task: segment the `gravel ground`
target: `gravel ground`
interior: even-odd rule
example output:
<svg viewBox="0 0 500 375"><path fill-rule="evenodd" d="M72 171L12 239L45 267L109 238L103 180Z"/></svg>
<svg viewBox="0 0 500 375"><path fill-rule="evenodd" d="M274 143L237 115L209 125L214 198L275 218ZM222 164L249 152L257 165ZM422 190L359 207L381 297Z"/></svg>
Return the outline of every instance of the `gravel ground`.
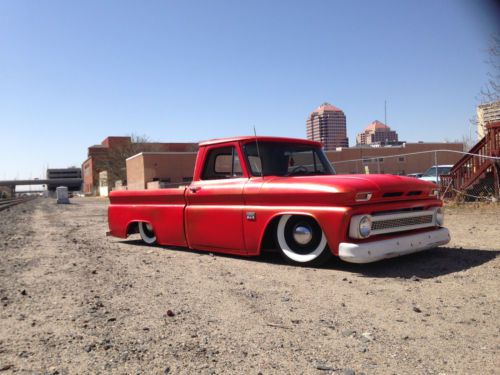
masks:
<svg viewBox="0 0 500 375"><path fill-rule="evenodd" d="M499 316L500 206L469 206L450 208L446 219L454 240L447 247L368 265L352 265L336 261L323 268L301 268L284 264L276 253L250 259L176 249L144 246L135 236L127 241L106 237L106 200L78 198L70 205L56 205L52 199L40 199L0 212L0 373L39 374L398 374L497 374L500 363Z"/></svg>

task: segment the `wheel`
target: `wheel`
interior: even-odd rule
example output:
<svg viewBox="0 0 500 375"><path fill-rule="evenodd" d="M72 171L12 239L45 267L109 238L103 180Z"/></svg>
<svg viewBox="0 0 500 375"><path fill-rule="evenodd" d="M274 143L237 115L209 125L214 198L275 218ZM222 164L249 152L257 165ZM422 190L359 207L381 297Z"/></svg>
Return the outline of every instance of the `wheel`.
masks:
<svg viewBox="0 0 500 375"><path fill-rule="evenodd" d="M296 215L283 215L278 222L276 237L282 256L290 263L309 266L316 265L321 265L333 257L328 248L326 238L321 228L314 218L306 216Z"/></svg>
<svg viewBox="0 0 500 375"><path fill-rule="evenodd" d="M152 225L148 223L143 222L139 222L138 226L139 228L139 232L142 240L147 244L151 245L156 243L156 236L153 229Z"/></svg>

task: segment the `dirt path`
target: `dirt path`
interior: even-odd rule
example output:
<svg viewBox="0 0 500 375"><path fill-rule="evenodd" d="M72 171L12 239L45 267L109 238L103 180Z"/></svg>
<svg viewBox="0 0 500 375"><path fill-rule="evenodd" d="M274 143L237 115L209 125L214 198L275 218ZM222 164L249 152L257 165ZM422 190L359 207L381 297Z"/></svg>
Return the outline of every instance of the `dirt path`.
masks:
<svg viewBox="0 0 500 375"><path fill-rule="evenodd" d="M301 268L285 265L277 255L269 254L258 259L249 259L158 247L147 247L134 238L127 241L106 238L106 202L98 199L74 199L71 205L56 205L53 200L40 199L0 213L0 373L37 374L316 374L497 374L500 361L499 317L500 207L450 209L446 225L451 229L453 240L449 247L364 266L335 262L322 269Z"/></svg>

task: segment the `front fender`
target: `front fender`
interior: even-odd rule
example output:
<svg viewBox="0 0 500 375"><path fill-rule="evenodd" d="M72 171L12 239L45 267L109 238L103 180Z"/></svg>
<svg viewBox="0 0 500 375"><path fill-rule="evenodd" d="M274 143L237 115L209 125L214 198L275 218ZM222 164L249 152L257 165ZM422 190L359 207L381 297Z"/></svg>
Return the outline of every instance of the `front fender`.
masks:
<svg viewBox="0 0 500 375"><path fill-rule="evenodd" d="M261 253L267 229L272 229L273 225L280 216L285 215L299 215L312 217L316 220L324 232L331 250L334 255L338 255L338 245L344 237L347 230L347 214L348 208L342 207L285 207L278 209L271 207L246 207L243 217L243 226L246 250L248 255L258 255ZM247 220L247 213L254 213L255 220Z"/></svg>

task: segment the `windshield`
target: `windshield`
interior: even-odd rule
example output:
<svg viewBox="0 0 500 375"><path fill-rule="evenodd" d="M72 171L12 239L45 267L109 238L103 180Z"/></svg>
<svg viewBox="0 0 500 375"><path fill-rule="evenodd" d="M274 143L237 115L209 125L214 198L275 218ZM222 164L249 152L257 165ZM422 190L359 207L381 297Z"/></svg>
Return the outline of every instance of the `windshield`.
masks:
<svg viewBox="0 0 500 375"><path fill-rule="evenodd" d="M437 175L443 175L448 174L451 169L451 167L437 167ZM424 173L423 177L431 177L436 176L436 167L431 167Z"/></svg>
<svg viewBox="0 0 500 375"><path fill-rule="evenodd" d="M258 142L258 150L256 143L252 142L245 145L244 150L252 175L257 176L283 176L306 175L331 175L336 173L321 149L313 146L293 143L275 142ZM260 153L260 160L258 155Z"/></svg>

